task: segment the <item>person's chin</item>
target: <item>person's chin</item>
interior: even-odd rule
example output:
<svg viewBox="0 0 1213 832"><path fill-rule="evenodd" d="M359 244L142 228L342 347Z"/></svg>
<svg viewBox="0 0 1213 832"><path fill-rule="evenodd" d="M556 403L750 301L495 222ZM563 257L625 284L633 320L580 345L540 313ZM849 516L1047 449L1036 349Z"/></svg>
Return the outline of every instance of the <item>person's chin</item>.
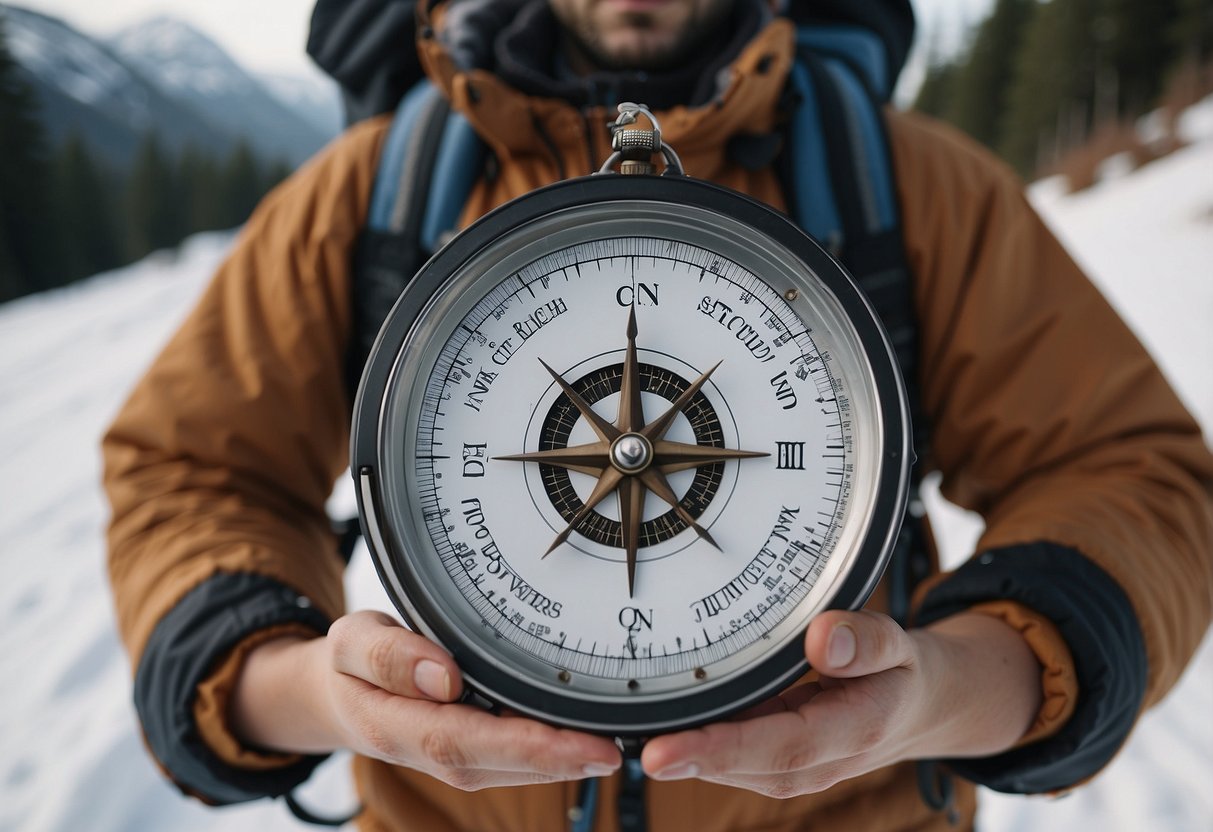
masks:
<svg viewBox="0 0 1213 832"><path fill-rule="evenodd" d="M602 4L616 14L638 13L645 14L660 12L677 0L601 0Z"/></svg>
<svg viewBox="0 0 1213 832"><path fill-rule="evenodd" d="M676 38L668 33L648 29L619 32L599 43L599 60L610 68L621 70L651 70L667 68L673 63L676 50Z"/></svg>

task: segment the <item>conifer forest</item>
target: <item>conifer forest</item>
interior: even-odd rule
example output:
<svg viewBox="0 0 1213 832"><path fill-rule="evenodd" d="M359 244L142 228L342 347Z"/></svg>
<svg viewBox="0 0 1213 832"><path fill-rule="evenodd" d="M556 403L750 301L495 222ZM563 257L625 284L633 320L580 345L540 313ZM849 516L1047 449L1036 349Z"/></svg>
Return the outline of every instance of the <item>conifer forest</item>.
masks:
<svg viewBox="0 0 1213 832"><path fill-rule="evenodd" d="M1213 3L1208 0L994 0L988 15L970 30L962 48L947 55L933 54L931 28L921 30L929 65L912 106L958 127L992 149L1027 180L1058 172L1068 175L1071 189L1091 184L1101 159L1127 152L1138 166L1172 151L1179 145L1166 119L1213 90ZM5 14L0 9L0 302L62 285L136 260L154 250L173 247L192 232L233 227L243 223L261 196L291 171L289 162L256 153L246 140L221 149L206 142L172 146L150 129L128 163L117 165L77 134L51 140L37 98L6 43ZM1140 121L1148 113L1158 114L1153 128L1143 131Z"/></svg>

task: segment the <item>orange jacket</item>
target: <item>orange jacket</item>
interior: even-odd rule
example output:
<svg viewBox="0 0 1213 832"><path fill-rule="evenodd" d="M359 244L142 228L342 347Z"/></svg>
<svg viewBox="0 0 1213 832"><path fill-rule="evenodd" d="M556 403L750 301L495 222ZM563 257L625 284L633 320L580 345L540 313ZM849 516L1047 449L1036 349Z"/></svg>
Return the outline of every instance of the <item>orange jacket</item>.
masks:
<svg viewBox="0 0 1213 832"><path fill-rule="evenodd" d="M987 518L978 552L1007 551L1045 540L1078 551L1121 586L1141 629L1149 668L1142 708L1155 702L1173 685L1209 623L1213 596L1213 462L1196 426L1141 346L1036 217L1012 173L956 133L915 115L890 112L887 116L919 325L921 394L935 437L928 468L942 472L944 495ZM344 613L341 566L324 512L325 499L348 463L349 404L343 367L350 330L350 258L365 217L386 118L354 127L263 202L195 310L136 388L104 440L105 482L113 507L110 570L122 636L138 669L156 626L192 591L218 573L251 573L281 582L330 620ZM418 45L427 71L500 160L500 176L475 188L462 218L466 224L491 208L566 174L585 173L608 154L605 111L586 115L559 100L527 98L487 72L459 70L435 38ZM955 828L920 802L911 765L903 764L841 784L821 794L780 801L697 781L649 783L650 829L704 832L833 828L875 830ZM730 135L772 131L793 50L791 26L777 19L737 59L720 105L659 113L666 140L677 148L688 172L783 206L774 171L747 171L730 162L723 149ZM462 793L413 772L361 758L354 768L367 810L360 822L369 830L557 830L565 827L576 783ZM246 650L273 634L318 627L289 622L258 631L234 644L192 694L192 718L206 747L226 764L256 772L291 764L296 758L244 749L225 727L226 698ZM994 603L985 609L1019 626L1042 662L1045 703L1026 743L1058 731L1085 692L1075 686L1071 656L1056 627L1021 603ZM614 827L614 783L606 782L597 828ZM974 790L961 787L957 806L971 823Z"/></svg>

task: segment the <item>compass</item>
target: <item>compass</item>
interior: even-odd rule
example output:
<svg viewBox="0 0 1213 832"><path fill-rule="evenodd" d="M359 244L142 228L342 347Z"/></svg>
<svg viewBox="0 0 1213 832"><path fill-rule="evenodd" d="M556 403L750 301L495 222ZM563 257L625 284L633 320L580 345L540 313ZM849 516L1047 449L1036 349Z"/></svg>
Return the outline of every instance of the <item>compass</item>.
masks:
<svg viewBox="0 0 1213 832"><path fill-rule="evenodd" d="M682 175L671 150L666 175L595 175L545 187L497 209L455 238L417 273L390 312L367 365L355 406L352 457L363 521L380 579L407 622L453 654L471 688L490 702L557 724L623 737L651 735L716 720L777 692L806 671L802 634L815 613L862 605L879 580L902 520L911 458L906 400L892 351L875 314L842 267L784 216L741 194ZM655 122L639 143L648 152L664 149ZM638 153L623 141L624 167Z"/></svg>

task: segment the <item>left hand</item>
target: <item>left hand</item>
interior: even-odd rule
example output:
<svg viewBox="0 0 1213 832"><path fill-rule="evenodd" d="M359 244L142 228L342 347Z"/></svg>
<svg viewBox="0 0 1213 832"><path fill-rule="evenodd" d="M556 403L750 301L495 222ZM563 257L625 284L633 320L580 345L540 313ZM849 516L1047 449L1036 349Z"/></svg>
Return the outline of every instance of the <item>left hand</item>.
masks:
<svg viewBox="0 0 1213 832"><path fill-rule="evenodd" d="M647 774L657 780L698 778L783 798L825 790L836 783L903 760L934 757L986 756L1007 750L1025 734L1041 705L1040 665L1020 634L998 618L978 613L963 613L909 633L886 616L870 612L830 611L815 618L805 636L805 650L810 665L820 673L820 681L796 687L745 712L736 719L649 740L640 759Z"/></svg>

